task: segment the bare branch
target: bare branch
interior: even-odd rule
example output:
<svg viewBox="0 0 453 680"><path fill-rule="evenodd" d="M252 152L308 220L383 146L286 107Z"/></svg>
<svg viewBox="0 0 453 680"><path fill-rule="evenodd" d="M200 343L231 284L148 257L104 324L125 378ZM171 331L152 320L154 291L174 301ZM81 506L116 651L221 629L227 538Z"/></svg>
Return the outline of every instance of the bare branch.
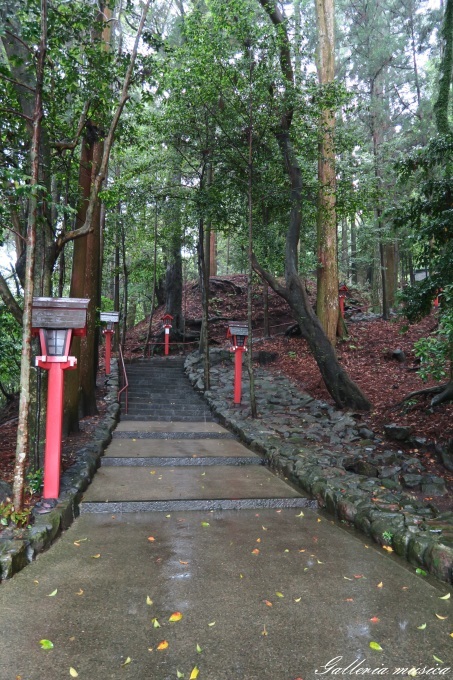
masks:
<svg viewBox="0 0 453 680"><path fill-rule="evenodd" d="M0 107L0 111L5 111L3 112L11 113L26 120L27 122L32 123L33 123L33 118L26 115L10 107Z"/></svg>
<svg viewBox="0 0 453 680"><path fill-rule="evenodd" d="M33 93L35 92L35 89L15 79L8 77L5 75L0 73L0 78L9 82L13 84L28 90Z"/></svg>
<svg viewBox="0 0 453 680"><path fill-rule="evenodd" d="M268 283L275 292L286 300L288 300L288 296L287 289L279 284L276 278L274 277L268 272L259 264L257 258L253 252L251 258L252 262L252 266L254 270L262 279Z"/></svg>
<svg viewBox="0 0 453 680"><path fill-rule="evenodd" d="M22 326L22 317L23 315L22 310L10 291L6 280L0 272L0 296L8 310L9 310L17 322Z"/></svg>
<svg viewBox="0 0 453 680"><path fill-rule="evenodd" d="M77 145L81 135L86 122L88 112L91 102L87 101L84 106L83 110L80 116L79 121L75 135L74 139L71 141L56 142L52 146L60 151L67 149L71 150L75 148Z"/></svg>

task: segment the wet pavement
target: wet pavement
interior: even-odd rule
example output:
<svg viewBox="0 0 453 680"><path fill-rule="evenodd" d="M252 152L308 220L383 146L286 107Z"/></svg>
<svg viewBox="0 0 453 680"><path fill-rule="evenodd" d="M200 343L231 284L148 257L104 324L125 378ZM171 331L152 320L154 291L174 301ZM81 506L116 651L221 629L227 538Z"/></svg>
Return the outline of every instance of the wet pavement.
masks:
<svg viewBox="0 0 453 680"><path fill-rule="evenodd" d="M381 675L408 674L412 667L442 669L446 677L453 676L453 623L450 600L440 599L450 592L447 586L426 580L313 510L269 510L134 514L81 516L53 547L0 589L2 632L0 643L0 679L7 680L59 680L70 676L71 667L81 679L100 680L158 680L189 679L195 666L200 680L310 680L344 670L342 677L358 675L360 668L379 669ZM41 639L51 640L54 649L41 650ZM179 611L183 618L171 624L169 617ZM383 651L369 647L375 642Z"/></svg>

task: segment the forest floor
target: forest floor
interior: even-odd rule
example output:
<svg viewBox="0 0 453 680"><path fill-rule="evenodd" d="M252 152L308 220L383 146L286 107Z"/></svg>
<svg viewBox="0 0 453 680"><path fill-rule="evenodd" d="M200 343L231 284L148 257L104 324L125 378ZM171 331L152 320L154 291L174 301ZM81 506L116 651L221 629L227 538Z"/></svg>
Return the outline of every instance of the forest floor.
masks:
<svg viewBox="0 0 453 680"><path fill-rule="evenodd" d="M403 401L407 394L431 385L423 383L417 371L418 363L413 351L413 343L436 328L437 318L435 312L420 323L409 326L404 319L396 317L390 321L361 314L357 322L346 318L349 334L348 339L337 344L337 354L341 363L371 401L373 409L367 414L362 414L362 420L385 444L386 448L400 448L420 458L427 472L444 477L450 493L435 502L443 509L453 508L453 474L447 471L434 452L434 445L453 439L453 403L445 403L431 409L429 395ZM277 358L267 366L268 370L285 374L314 398L333 403L323 383L317 366L304 340L299 337L286 337L283 331L294 323L290 310L284 301L269 290L269 314L272 339L263 338L263 291L261 286L255 286L253 293L253 327L258 349L277 353ZM214 277L210 282L211 302L210 340L217 346L229 346L226 337L227 319L246 319L246 277L242 275ZM13 470L17 425L17 405L14 401L7 409L0 413L0 479L11 483ZM73 462L75 453L89 438L98 421L98 415L81 420L81 431L65 439L63 443L63 467L67 467ZM413 448L385 441L384 425L389 423L411 426L415 437L426 439L433 446ZM184 290L183 308L188 332L199 329L201 314L198 285L189 283ZM142 356L148 322L144 320L128 332L125 353L126 360ZM353 307L367 308L366 300L357 290L351 290L352 298L346 301L347 318ZM103 409L102 388L104 377L101 351L101 368L98 381L99 386L98 405ZM153 331L158 334L164 309L158 309L154 318ZM394 350L403 350L405 357L404 361L399 361L393 357ZM174 351L190 351L195 345L179 346ZM36 502L36 497L29 496L29 504ZM314 300L313 286L309 287L310 295Z"/></svg>

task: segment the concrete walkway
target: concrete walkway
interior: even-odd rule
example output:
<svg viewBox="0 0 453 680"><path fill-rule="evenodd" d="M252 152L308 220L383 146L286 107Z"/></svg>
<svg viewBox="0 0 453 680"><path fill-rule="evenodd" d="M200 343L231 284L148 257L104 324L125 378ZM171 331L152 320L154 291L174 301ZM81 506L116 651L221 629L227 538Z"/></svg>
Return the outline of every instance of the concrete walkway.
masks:
<svg viewBox="0 0 453 680"><path fill-rule="evenodd" d="M210 680L311 680L323 676L371 674L412 676L428 674L428 668L453 679L453 613L449 587L419 575L399 561L310 507L313 503L260 464L260 458L238 443L227 431L208 419L186 421L134 420L135 416L119 425L99 471L81 506L81 515L50 550L0 588L0 680L56 680L73 677L94 680L168 680L176 678ZM49 640L54 648L42 650L40 640Z"/></svg>

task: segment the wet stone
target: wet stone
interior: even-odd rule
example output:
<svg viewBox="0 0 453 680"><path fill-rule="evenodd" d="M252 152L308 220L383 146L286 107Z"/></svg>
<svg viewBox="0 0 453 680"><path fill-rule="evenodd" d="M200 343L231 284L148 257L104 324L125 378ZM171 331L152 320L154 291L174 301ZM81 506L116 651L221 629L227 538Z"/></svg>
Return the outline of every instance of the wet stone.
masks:
<svg viewBox="0 0 453 680"><path fill-rule="evenodd" d="M403 485L407 488L416 489L420 489L423 477L421 475L415 474L406 473L401 476L401 481Z"/></svg>
<svg viewBox="0 0 453 680"><path fill-rule="evenodd" d="M387 437L392 440L397 441L407 441L410 437L413 431L412 427L401 426L394 423L384 425L384 430Z"/></svg>

